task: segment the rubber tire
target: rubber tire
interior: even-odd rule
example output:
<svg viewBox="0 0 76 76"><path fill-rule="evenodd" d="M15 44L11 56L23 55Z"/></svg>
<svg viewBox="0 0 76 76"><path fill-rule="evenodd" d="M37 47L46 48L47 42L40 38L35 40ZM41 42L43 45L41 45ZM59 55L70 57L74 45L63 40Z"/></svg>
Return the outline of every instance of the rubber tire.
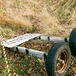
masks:
<svg viewBox="0 0 76 76"><path fill-rule="evenodd" d="M70 35L69 42L69 46L71 50L71 54L74 56L76 56L76 28L74 28L71 33Z"/></svg>
<svg viewBox="0 0 76 76"><path fill-rule="evenodd" d="M71 54L70 49L68 45L69 44L63 43L58 43L56 44L49 50L48 55L45 62L45 65L48 76L64 76L66 73L70 65ZM66 49L68 54L68 62L67 66L65 70L62 74L59 74L56 70L56 61L58 56L63 49Z"/></svg>

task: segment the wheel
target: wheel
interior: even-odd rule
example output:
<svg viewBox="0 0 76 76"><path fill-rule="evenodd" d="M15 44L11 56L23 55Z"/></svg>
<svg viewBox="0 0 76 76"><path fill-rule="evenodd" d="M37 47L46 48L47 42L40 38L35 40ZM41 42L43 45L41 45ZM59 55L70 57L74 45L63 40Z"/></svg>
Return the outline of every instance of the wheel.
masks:
<svg viewBox="0 0 76 76"><path fill-rule="evenodd" d="M70 64L71 54L69 47L67 43L58 43L56 44L49 50L48 55L45 62L45 65L48 76L64 76L66 73L68 69Z"/></svg>
<svg viewBox="0 0 76 76"><path fill-rule="evenodd" d="M74 28L71 33L70 35L69 44L71 50L71 54L74 56L76 56L76 28Z"/></svg>

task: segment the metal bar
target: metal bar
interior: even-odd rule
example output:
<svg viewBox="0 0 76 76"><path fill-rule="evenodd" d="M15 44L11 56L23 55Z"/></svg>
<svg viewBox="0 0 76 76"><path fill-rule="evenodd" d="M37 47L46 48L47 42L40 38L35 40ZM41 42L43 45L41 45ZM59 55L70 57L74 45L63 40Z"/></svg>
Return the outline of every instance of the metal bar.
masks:
<svg viewBox="0 0 76 76"><path fill-rule="evenodd" d="M63 38L52 36L39 36L38 39L42 40L47 41L60 42L69 42L69 38Z"/></svg>
<svg viewBox="0 0 76 76"><path fill-rule="evenodd" d="M11 48L18 45L30 40L40 36L40 34L26 34L19 36L8 40L4 42L3 43L4 46L8 48Z"/></svg>
<svg viewBox="0 0 76 76"><path fill-rule="evenodd" d="M13 51L22 53L32 56L39 58L46 59L46 57L48 53L47 52L37 51L39 50L30 49L18 46L12 48Z"/></svg>

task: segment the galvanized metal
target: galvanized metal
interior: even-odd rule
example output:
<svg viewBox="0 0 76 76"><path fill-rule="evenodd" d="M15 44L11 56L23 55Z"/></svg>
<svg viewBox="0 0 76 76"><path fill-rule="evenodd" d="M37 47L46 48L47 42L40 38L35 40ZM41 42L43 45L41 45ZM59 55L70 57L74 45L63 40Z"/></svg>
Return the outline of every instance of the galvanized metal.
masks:
<svg viewBox="0 0 76 76"><path fill-rule="evenodd" d="M18 45L25 42L30 40L34 38L38 38L42 40L48 41L59 42L69 42L69 38L64 38L64 39L59 37L51 36L42 36L39 34L24 34L24 35L16 37L12 39L10 39L4 42L1 42L0 46L1 45L5 47L10 48L14 51L17 52L19 52L30 55L31 56L33 56L39 58L46 59L46 58L48 54L49 53L45 52L37 50L25 48L24 47L16 46Z"/></svg>
<svg viewBox="0 0 76 76"><path fill-rule="evenodd" d="M52 36L39 36L38 38L42 40L47 41L60 42L69 42L69 38L63 38Z"/></svg>
<svg viewBox="0 0 76 76"><path fill-rule="evenodd" d="M4 44L1 45L4 45L6 47L11 48L25 42L37 37L41 35L39 34L25 34L20 36L19 36L8 40L2 43Z"/></svg>
<svg viewBox="0 0 76 76"><path fill-rule="evenodd" d="M30 49L23 47L17 46L12 48L13 51L22 53L32 56L39 58L46 59L46 56L49 54L46 52L40 51L38 50Z"/></svg>

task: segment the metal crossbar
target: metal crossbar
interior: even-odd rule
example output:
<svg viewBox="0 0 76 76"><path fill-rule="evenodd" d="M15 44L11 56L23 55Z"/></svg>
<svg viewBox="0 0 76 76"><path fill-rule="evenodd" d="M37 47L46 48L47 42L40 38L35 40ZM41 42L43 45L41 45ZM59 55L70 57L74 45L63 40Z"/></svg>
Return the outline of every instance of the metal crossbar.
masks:
<svg viewBox="0 0 76 76"><path fill-rule="evenodd" d="M19 36L15 38L10 39L2 43L4 44L1 44L8 48L11 48L25 42L37 37L41 35L39 34L25 34L21 36Z"/></svg>

